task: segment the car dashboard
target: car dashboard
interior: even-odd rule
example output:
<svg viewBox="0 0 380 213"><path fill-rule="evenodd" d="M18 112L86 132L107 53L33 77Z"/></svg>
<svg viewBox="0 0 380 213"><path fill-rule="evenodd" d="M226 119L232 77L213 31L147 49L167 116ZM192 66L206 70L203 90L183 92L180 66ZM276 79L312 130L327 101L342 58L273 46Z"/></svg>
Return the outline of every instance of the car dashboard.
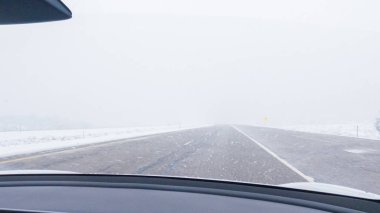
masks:
<svg viewBox="0 0 380 213"><path fill-rule="evenodd" d="M363 212L380 212L380 203L377 201L344 196L264 185L221 181L172 177L140 176L87 175L68 174L50 175L8 175L0 176L0 209L4 212L186 212L233 212L237 213L244 212L280 212L289 213L300 212L311 213L334 212L350 213Z"/></svg>

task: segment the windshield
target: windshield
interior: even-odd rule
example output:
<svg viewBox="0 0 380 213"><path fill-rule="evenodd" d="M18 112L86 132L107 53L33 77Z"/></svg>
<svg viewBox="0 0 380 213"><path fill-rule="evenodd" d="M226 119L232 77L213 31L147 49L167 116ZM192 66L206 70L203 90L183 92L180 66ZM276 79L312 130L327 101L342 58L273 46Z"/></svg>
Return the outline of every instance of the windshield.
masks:
<svg viewBox="0 0 380 213"><path fill-rule="evenodd" d="M318 1L288 0L253 1L243 0L164 0L160 1L148 0L64 0L73 13L73 18L66 21L35 24L0 26L0 170L7 173L17 169L26 174L29 170L60 171L97 174L129 174L175 176L214 179L296 187L298 182L339 185L380 195L380 20L379 1L323 0Z"/></svg>

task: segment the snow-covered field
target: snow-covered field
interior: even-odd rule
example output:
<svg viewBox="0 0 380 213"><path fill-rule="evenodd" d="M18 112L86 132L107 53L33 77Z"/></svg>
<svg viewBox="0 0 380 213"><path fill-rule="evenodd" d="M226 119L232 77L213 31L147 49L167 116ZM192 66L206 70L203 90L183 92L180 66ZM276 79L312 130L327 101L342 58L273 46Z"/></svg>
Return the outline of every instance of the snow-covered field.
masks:
<svg viewBox="0 0 380 213"><path fill-rule="evenodd" d="M6 157L18 155L64 148L96 143L121 139L147 135L174 131L188 128L190 127L166 126L161 127L147 127L125 128L94 129L55 130L41 131L24 131L0 132L0 157Z"/></svg>
<svg viewBox="0 0 380 213"><path fill-rule="evenodd" d="M280 128L291 130L307 132L335 135L353 137L357 137L357 126L358 128L358 137L360 138L380 140L380 133L376 130L374 122L362 122L364 123L353 124L355 123L349 124L340 124L318 125L306 125L284 126Z"/></svg>

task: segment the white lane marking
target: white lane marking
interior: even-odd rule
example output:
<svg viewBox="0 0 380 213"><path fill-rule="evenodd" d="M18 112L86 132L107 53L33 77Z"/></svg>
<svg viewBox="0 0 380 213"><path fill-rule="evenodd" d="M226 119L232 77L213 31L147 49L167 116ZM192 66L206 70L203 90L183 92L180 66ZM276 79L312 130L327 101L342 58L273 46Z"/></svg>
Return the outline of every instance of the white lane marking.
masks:
<svg viewBox="0 0 380 213"><path fill-rule="evenodd" d="M188 145L194 141L192 140L189 141L183 145L186 145L184 146Z"/></svg>
<svg viewBox="0 0 380 213"><path fill-rule="evenodd" d="M368 149L364 148L362 149L358 148L360 149L345 149L344 151L351 153L357 154L372 153L377 151L373 149Z"/></svg>
<svg viewBox="0 0 380 213"><path fill-rule="evenodd" d="M237 127L236 126L232 126L235 130L242 134L256 144L267 152L290 169L294 172L299 175L307 181L310 182L314 182L314 179L311 177L304 174L296 168L280 157L262 144L241 130Z"/></svg>

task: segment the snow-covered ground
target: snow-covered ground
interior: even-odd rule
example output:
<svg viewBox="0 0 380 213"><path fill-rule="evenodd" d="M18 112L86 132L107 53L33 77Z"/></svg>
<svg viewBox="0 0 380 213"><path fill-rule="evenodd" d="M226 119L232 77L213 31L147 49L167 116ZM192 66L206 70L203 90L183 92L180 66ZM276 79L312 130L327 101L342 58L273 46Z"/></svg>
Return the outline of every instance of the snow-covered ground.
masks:
<svg viewBox="0 0 380 213"><path fill-rule="evenodd" d="M18 155L64 148L77 146L81 145L97 143L115 140L140 136L174 131L189 128L191 127L167 126L161 127L147 127L125 128L94 129L55 130L41 131L22 131L0 132L0 157L6 157Z"/></svg>
<svg viewBox="0 0 380 213"><path fill-rule="evenodd" d="M283 126L280 128L291 130L307 132L335 135L353 137L357 137L357 126L358 128L358 137L360 138L380 140L380 133L376 130L374 122L361 122L363 123L354 124L356 123L348 124L339 124L317 125L303 125L287 126Z"/></svg>

